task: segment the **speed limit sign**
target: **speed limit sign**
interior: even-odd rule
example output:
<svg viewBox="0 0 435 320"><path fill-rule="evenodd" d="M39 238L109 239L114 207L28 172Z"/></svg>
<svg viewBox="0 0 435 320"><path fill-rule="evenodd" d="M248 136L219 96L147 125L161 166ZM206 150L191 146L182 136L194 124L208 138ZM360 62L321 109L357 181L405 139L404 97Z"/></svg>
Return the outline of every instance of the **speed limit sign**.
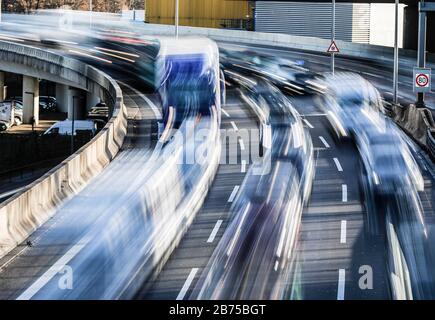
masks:
<svg viewBox="0 0 435 320"><path fill-rule="evenodd" d="M413 88L414 86L414 92L430 92L431 88L431 69L429 68L414 68L414 75L413 80L414 78L414 83Z"/></svg>

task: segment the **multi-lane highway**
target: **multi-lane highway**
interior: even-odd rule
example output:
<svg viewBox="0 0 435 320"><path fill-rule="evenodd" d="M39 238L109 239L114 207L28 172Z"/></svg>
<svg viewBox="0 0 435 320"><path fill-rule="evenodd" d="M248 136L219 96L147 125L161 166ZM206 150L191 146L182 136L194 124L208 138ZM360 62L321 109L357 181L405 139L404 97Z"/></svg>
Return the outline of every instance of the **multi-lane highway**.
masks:
<svg viewBox="0 0 435 320"><path fill-rule="evenodd" d="M75 197L66 201L52 219L31 235L29 239L0 260L0 299L73 298L113 297L99 294L109 288L116 292L116 287L105 274L95 275L102 270L90 266L106 263L107 252L98 251L102 230L108 227L107 221L127 218L116 213L139 204L143 199L135 199L137 190L147 183L148 175L141 173L157 144L157 118L161 108L160 102L143 83L141 75L134 76L132 72L122 71L133 62L124 60L131 54L140 54L134 59L140 59L141 49L137 44L111 43L101 39L74 43L68 38L69 44L52 50L79 58L100 68L112 75L121 85L128 114L128 135L121 151L110 165ZM369 231L367 219L368 214L360 179L363 170L358 149L352 141L337 140L316 95L299 96L295 94L288 97L301 116L305 127L309 132L314 149L315 171L311 196L303 211L291 266L291 277L283 285L289 288L288 299L392 299L388 260L388 241L385 227L374 234ZM178 245L162 264L158 266L151 277L144 279L139 274L148 274L147 266L136 260L134 250L128 251L129 242L123 248L132 256L122 255L123 259L131 257L131 261L121 261L133 273L124 276L142 280L135 286L135 293L129 297L137 299L186 299L198 296L198 282L232 219L231 210L251 164L251 146L257 144L256 140L246 141L239 139L222 142L223 154L231 157L237 155L237 162L231 165L223 158L205 200L192 223L187 229ZM221 128L231 132L259 129L258 119L233 85L227 88L227 102L223 105ZM388 67L347 57L336 59L337 70L359 72L374 84L389 101L392 73ZM432 162L418 146L414 145L416 157L424 179L425 190L419 193L423 208L423 219L430 236L433 223L435 174ZM304 60L304 66L315 72L329 71L329 57L311 53L261 46L250 46L251 52L266 53L293 60ZM73 260L77 262L79 286L71 293L60 293L55 287L64 273L58 273ZM399 81L400 97L403 103L413 101L409 61L403 59ZM368 272L373 272L372 286L362 286L361 281ZM95 48L102 45L123 53L113 53ZM428 104L433 104L433 95L427 95ZM223 43L224 47L241 45ZM78 262L87 259L90 265ZM89 290L91 284L96 288Z"/></svg>

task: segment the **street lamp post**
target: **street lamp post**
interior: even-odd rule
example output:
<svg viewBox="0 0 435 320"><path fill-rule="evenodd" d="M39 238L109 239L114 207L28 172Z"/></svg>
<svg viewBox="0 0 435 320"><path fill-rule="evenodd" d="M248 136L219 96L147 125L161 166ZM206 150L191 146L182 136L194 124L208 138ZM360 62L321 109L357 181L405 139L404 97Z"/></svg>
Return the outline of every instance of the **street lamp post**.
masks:
<svg viewBox="0 0 435 320"><path fill-rule="evenodd" d="M93 4L92 0L89 0L89 15L90 19L89 17L90 28L92 28L92 22L93 24L92 17L93 8Z"/></svg>
<svg viewBox="0 0 435 320"><path fill-rule="evenodd" d="M335 42L335 28L336 10L336 4L335 0L332 0L332 41ZM332 74L335 75L335 54L333 51L331 55L331 60Z"/></svg>
<svg viewBox="0 0 435 320"><path fill-rule="evenodd" d="M398 12L399 0L395 0L395 18L394 49L394 59L393 86L393 101L396 105L398 102L398 77L399 59L398 38Z"/></svg>
<svg viewBox="0 0 435 320"><path fill-rule="evenodd" d="M426 11L422 7L426 4L422 0L419 4L419 14L418 37L418 47L417 64L419 68L424 68L426 63L426 32L427 22ZM417 92L417 98L416 107L425 107L424 96L424 92ZM431 11L430 8L429 8L428 12Z"/></svg>
<svg viewBox="0 0 435 320"><path fill-rule="evenodd" d="M72 99L72 114L71 135L71 154L75 153L74 152L74 140L75 122L75 102L78 97L77 96L73 96Z"/></svg>
<svg viewBox="0 0 435 320"><path fill-rule="evenodd" d="M175 0L175 37L178 38L179 28L179 0Z"/></svg>

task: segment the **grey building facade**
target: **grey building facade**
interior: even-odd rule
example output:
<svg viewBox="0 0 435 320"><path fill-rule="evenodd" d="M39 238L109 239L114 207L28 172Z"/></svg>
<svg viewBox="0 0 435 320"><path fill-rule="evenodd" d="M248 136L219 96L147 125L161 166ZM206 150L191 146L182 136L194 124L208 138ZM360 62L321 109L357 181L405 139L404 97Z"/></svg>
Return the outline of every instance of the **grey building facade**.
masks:
<svg viewBox="0 0 435 320"><path fill-rule="evenodd" d="M332 30L332 3L300 2L257 1L255 1L255 30L261 32L281 33L304 36L309 36L330 39ZM341 40L362 43L370 43L370 4L340 3L336 3L336 39Z"/></svg>

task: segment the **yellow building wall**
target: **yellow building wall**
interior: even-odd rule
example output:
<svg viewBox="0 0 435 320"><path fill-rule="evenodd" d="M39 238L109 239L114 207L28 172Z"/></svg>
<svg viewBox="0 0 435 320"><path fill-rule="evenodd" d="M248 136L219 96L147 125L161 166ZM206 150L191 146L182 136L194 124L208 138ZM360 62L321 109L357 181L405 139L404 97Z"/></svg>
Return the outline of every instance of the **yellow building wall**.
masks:
<svg viewBox="0 0 435 320"><path fill-rule="evenodd" d="M221 28L221 19L246 19L251 14L249 2L245 0L179 0L179 25L216 28ZM174 24L175 6L175 0L145 0L145 21L149 23L164 24Z"/></svg>

